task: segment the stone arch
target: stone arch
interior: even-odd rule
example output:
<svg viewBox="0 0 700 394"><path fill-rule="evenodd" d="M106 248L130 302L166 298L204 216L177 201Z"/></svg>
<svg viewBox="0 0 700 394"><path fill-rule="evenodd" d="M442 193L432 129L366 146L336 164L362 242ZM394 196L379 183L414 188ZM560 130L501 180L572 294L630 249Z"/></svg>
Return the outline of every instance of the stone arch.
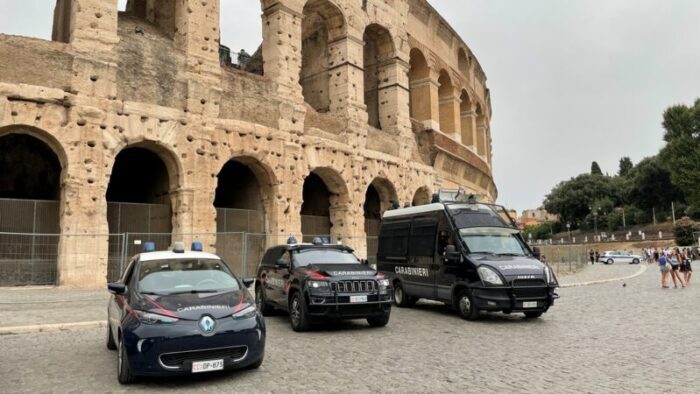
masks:
<svg viewBox="0 0 700 394"><path fill-rule="evenodd" d="M410 97L409 104L410 116L419 121L430 120L431 108L432 104L430 99L431 97L430 92L431 86L430 73L430 69L426 59L422 52L416 48L410 50L410 63L409 75Z"/></svg>
<svg viewBox="0 0 700 394"><path fill-rule="evenodd" d="M432 195L429 188L427 186L423 186L418 188L414 194L412 201L412 206L416 206L425 205L431 203L432 199Z"/></svg>
<svg viewBox="0 0 700 394"><path fill-rule="evenodd" d="M305 241L317 236L328 236L332 238L341 238L347 232L346 228L350 226L348 215L350 198L347 184L337 171L329 167L316 167L305 177L302 190L302 203L300 212L301 218L301 228Z"/></svg>
<svg viewBox="0 0 700 394"><path fill-rule="evenodd" d="M330 69L333 63L331 49L331 43L345 36L346 32L345 18L340 8L327 0L308 0L303 9L302 32L302 48L301 53L302 57L299 81L304 99L316 112L328 112L330 108Z"/></svg>
<svg viewBox="0 0 700 394"><path fill-rule="evenodd" d="M486 116L481 103L477 103L475 112L476 120L476 147L477 153L481 156L486 156L486 135L487 131L488 123Z"/></svg>
<svg viewBox="0 0 700 394"><path fill-rule="evenodd" d="M460 105L461 127L461 140L463 145L470 146L475 146L476 117L473 108L473 103L467 90L463 88L460 98L461 102Z"/></svg>
<svg viewBox="0 0 700 394"><path fill-rule="evenodd" d="M458 68L464 79L468 80L469 78L469 58L465 49L463 48L459 48L458 53Z"/></svg>
<svg viewBox="0 0 700 394"><path fill-rule="evenodd" d="M438 94L440 101L440 107L439 116L440 128L443 133L450 135L456 134L459 121L457 111L458 107L456 105L455 88L452 79L449 74L444 68L440 72L438 82L439 86L438 90Z"/></svg>
<svg viewBox="0 0 700 394"><path fill-rule="evenodd" d="M22 264L12 264L0 265L0 286L33 285L52 285L57 283L58 275L58 261L49 257L58 254L60 237L45 234L57 234L61 232L61 224L60 215L65 195L63 180L66 176L66 155L60 144L48 133L39 129L23 125L13 125L0 128L0 232L26 233L26 236L18 235L12 243L0 243L0 255L20 260ZM40 252L46 257L39 259L33 257L36 250L32 245L41 244Z"/></svg>
<svg viewBox="0 0 700 394"><path fill-rule="evenodd" d="M171 0L127 0L126 9L123 16L141 19L157 27L162 34L171 39L174 39L180 27L180 18L184 17L182 12L178 12L179 3Z"/></svg>
<svg viewBox="0 0 700 394"><path fill-rule="evenodd" d="M383 103L380 98L381 82L386 79L390 71L387 66L388 61L395 57L395 48L393 39L390 32L384 27L378 24L370 24L365 29L363 37L364 45L363 65L364 71L364 101L367 108L368 118L368 123L375 128L382 129L382 121L390 122L385 118L392 114L385 114L382 109Z"/></svg>
<svg viewBox="0 0 700 394"><path fill-rule="evenodd" d="M365 199L363 204L364 218L364 229L366 236L367 253L366 254L371 263L376 263L374 260L377 251L379 230L382 216L385 211L391 208L394 203L398 204L398 195L394 186L387 178L381 177L375 177L367 187L365 194Z"/></svg>

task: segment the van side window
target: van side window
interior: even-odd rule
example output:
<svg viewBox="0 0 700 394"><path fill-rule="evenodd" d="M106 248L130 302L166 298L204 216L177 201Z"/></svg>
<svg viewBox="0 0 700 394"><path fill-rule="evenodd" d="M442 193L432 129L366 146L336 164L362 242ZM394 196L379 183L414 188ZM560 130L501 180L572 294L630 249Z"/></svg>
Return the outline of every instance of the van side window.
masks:
<svg viewBox="0 0 700 394"><path fill-rule="evenodd" d="M410 246L409 254L412 256L433 256L435 252L435 247L437 231L437 223L432 221L428 222L425 221L421 222L415 221L412 226L409 244Z"/></svg>
<svg viewBox="0 0 700 394"><path fill-rule="evenodd" d="M406 221L407 222L393 223L389 223L382 225L379 237L378 256L387 257L398 257L405 258L408 251L408 242L410 227L410 222Z"/></svg>

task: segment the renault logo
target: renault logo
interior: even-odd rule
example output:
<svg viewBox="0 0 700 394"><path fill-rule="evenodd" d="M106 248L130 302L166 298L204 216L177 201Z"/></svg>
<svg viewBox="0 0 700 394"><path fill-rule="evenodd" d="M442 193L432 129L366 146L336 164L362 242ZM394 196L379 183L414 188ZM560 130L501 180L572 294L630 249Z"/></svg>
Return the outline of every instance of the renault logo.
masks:
<svg viewBox="0 0 700 394"><path fill-rule="evenodd" d="M212 317L208 316L204 316L199 320L198 324L199 328L205 333L209 333L213 332L214 329L216 324L215 320Z"/></svg>

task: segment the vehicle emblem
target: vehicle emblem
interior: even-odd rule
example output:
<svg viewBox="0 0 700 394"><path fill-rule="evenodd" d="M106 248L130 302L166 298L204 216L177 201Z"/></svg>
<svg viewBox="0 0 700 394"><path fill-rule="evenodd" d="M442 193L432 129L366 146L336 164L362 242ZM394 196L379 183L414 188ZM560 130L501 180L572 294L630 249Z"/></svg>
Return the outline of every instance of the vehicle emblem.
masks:
<svg viewBox="0 0 700 394"><path fill-rule="evenodd" d="M204 316L199 320L198 324L199 328L205 333L209 333L213 332L214 329L216 324L215 320L212 317L208 316Z"/></svg>

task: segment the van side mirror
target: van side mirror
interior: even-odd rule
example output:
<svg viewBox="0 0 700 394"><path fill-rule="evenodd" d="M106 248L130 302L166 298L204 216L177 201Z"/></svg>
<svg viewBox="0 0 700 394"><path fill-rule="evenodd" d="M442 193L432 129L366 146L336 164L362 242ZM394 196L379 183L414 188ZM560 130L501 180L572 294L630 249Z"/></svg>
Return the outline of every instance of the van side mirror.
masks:
<svg viewBox="0 0 700 394"><path fill-rule="evenodd" d="M110 293L117 295L121 295L125 293L126 289L126 285L123 283L116 282L118 283L109 283L108 285L108 289Z"/></svg>
<svg viewBox="0 0 700 394"><path fill-rule="evenodd" d="M289 268L289 264L283 259L281 258L276 261L275 266L277 268Z"/></svg>
<svg viewBox="0 0 700 394"><path fill-rule="evenodd" d="M255 283L255 278L243 278L242 281L244 285L244 286L249 287Z"/></svg>
<svg viewBox="0 0 700 394"><path fill-rule="evenodd" d="M455 262L460 261L461 257L461 253L458 251L455 245L447 245L445 249L445 258L449 261Z"/></svg>
<svg viewBox="0 0 700 394"><path fill-rule="evenodd" d="M539 260L541 257L541 253L540 248L535 246L535 247L532 248L532 252L534 257Z"/></svg>

